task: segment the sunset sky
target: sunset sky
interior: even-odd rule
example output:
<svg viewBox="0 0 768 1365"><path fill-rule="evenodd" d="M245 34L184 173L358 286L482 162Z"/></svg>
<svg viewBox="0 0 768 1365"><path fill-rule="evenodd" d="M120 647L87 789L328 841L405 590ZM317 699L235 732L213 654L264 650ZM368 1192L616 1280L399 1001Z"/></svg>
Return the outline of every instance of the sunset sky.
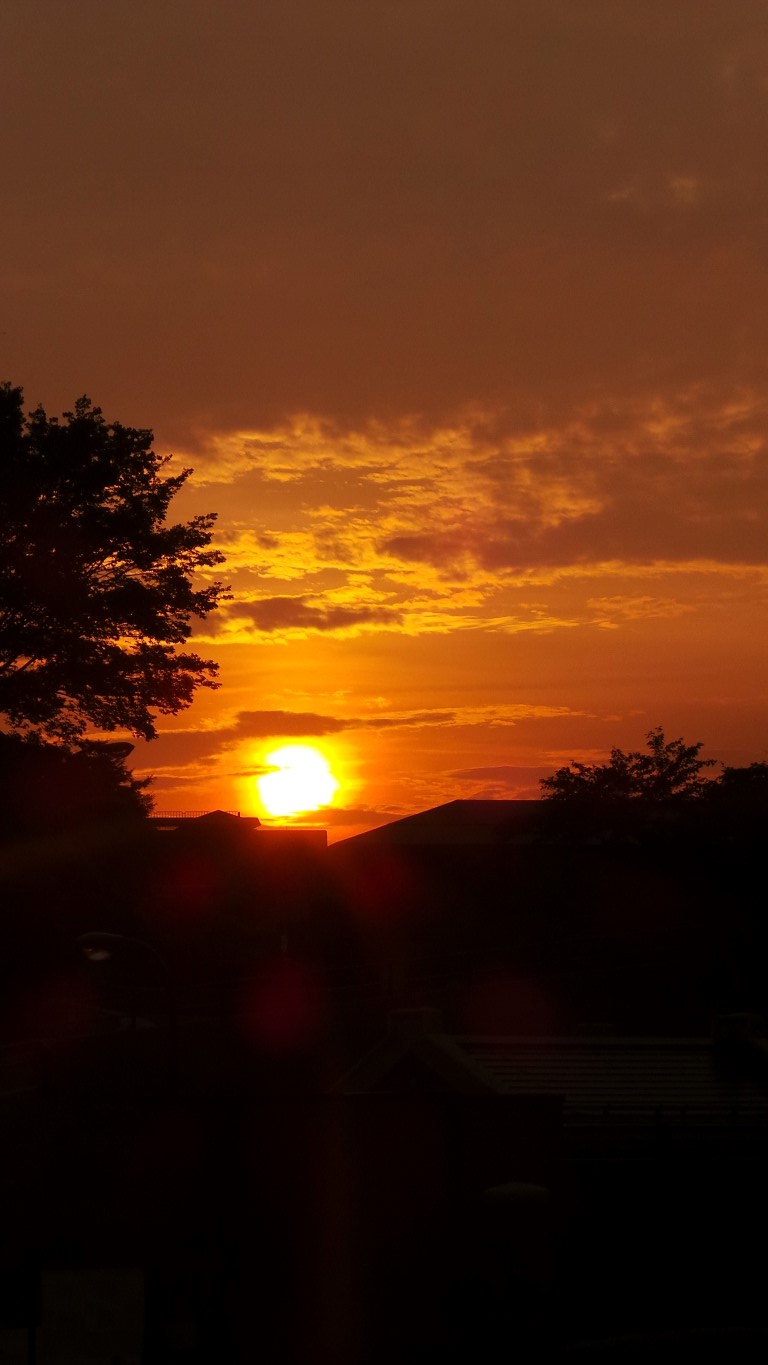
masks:
<svg viewBox="0 0 768 1365"><path fill-rule="evenodd" d="M320 819L332 840L456 797L538 797L540 778L571 759L601 760L613 745L638 749L656 724L731 765L768 759L768 445L768 5L758 0L24 0L0 4L0 373L53 416L87 392L109 418L154 430L156 449L195 469L174 514L214 511L233 599L198 628L194 648L219 662L221 683L134 752L137 773L153 773L157 809L232 809L262 815L255 783L270 750L289 742L318 744L340 786Z"/></svg>

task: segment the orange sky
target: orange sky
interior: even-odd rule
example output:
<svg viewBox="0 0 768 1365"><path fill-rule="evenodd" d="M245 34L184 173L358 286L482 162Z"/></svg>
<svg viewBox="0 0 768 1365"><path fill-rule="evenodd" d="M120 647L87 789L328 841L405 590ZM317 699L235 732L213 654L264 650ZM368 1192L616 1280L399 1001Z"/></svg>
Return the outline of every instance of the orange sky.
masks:
<svg viewBox="0 0 768 1365"><path fill-rule="evenodd" d="M538 778L572 758L602 758L612 744L636 748L657 723L730 764L768 759L766 461L768 326L768 8L757 0L444 0L14 0L4 8L1 62L0 373L56 414L86 391L111 419L154 428L157 447L196 469L176 514L215 510L235 599L202 626L197 648L220 661L222 685L136 750L137 769L154 772L157 807L259 810L254 787L266 750L287 739L319 741L342 780L335 807L322 817L333 838L460 795L538 796Z"/></svg>

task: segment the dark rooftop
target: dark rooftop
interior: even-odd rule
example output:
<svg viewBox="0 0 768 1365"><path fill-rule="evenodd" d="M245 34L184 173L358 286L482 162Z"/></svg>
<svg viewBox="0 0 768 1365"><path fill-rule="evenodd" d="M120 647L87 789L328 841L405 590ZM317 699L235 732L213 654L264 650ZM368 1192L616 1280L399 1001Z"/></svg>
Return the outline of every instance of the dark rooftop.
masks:
<svg viewBox="0 0 768 1365"><path fill-rule="evenodd" d="M540 801L510 800L457 800L411 815L337 842L334 848L341 849L385 845L489 845L501 842L526 842L532 838L544 803Z"/></svg>

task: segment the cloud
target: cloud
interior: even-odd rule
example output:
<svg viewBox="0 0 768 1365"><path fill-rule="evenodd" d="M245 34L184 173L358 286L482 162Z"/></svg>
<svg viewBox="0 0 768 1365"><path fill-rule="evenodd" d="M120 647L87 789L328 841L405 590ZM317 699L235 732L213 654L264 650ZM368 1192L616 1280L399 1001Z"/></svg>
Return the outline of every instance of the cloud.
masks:
<svg viewBox="0 0 768 1365"><path fill-rule="evenodd" d="M455 770L447 774L452 783L458 783L470 789L468 794L471 799L496 800L501 799L536 800L541 798L540 781L551 773L552 767L509 765L487 765Z"/></svg>
<svg viewBox="0 0 768 1365"><path fill-rule="evenodd" d="M279 710L245 710L238 713L235 723L221 733L226 735L226 743L238 742L243 739L310 736L315 737L339 732L350 727L348 723L342 719L310 713L291 712Z"/></svg>
<svg viewBox="0 0 768 1365"><path fill-rule="evenodd" d="M201 762L250 740L265 740L279 738L318 738L357 729L386 729L453 724L456 718L453 712L440 710L366 717L345 718L315 713L275 709L271 710L242 710L221 726L160 732L157 739L147 746L137 742L137 768L150 767L150 761L157 772L165 772L179 764L187 765Z"/></svg>
<svg viewBox="0 0 768 1365"><path fill-rule="evenodd" d="M158 739L146 745L136 744L136 768L142 771L149 769L166 775L181 765L202 764L225 751L233 750L247 741L287 738L315 738L355 731L382 731L429 728L479 727L505 728L527 719L548 719L574 715L569 707L521 703L511 703L500 706L466 706L454 709L438 708L342 717L304 711L290 711L281 709L241 710L219 727L208 726L197 729L178 729L159 733Z"/></svg>
<svg viewBox="0 0 768 1365"><path fill-rule="evenodd" d="M401 613L390 608L371 606L311 606L305 597L276 596L248 603L238 603L231 611L233 615L248 617L259 630L266 632L292 630L340 631L364 625L398 625L402 619Z"/></svg>
<svg viewBox="0 0 768 1365"><path fill-rule="evenodd" d="M381 715L360 719L353 723L354 728L373 729L385 730L394 728L432 726L444 726L456 724L458 720L458 712L449 710L426 710L410 713L403 713L392 716Z"/></svg>
<svg viewBox="0 0 768 1365"><path fill-rule="evenodd" d="M256 498L261 526L234 525L222 542L241 614L263 632L401 629L411 633L470 628L504 615L504 597L530 575L622 566L629 574L646 565L765 566L768 562L764 509L768 502L768 404L762 388L698 384L661 397L582 401L561 420L522 429L510 411L475 410L454 426L429 430L403 422L349 432L307 420L274 434L287 470L278 500L263 507L253 482L252 445L261 452L267 438L241 438L245 463L233 471L232 508ZM532 628L537 623L509 601L507 628ZM255 595L253 582L267 579L278 591ZM549 607L552 626L573 621ZM299 583L303 591L279 591Z"/></svg>
<svg viewBox="0 0 768 1365"><path fill-rule="evenodd" d="M759 633L768 587L768 277L765 266L768 17L764 0L608 3L603 0L352 0L113 5L42 2L12 9L4 34L5 67L0 92L3 372L56 413L87 388L109 417L156 430L156 447L196 470L178 498L179 519L213 508L235 600L195 631L221 662L222 690L195 703L216 725L163 737L150 757L189 753L201 765L242 742L237 713L255 694L281 709L298 683L318 685L297 712L370 729L369 697L384 690L381 730L514 724L510 713L465 709L517 680L527 697L626 711L662 690L691 704L689 677L721 697L763 693ZM351 694L337 704L326 698L341 675ZM252 727L292 724L278 708ZM445 717L427 719L423 704L438 697Z"/></svg>
<svg viewBox="0 0 768 1365"><path fill-rule="evenodd" d="M593 612L601 625L615 625L617 621L671 620L693 612L695 608L694 603L672 598L659 598L648 595L617 595L587 598L586 606Z"/></svg>
<svg viewBox="0 0 768 1365"><path fill-rule="evenodd" d="M37 4L10 28L1 125L6 130L4 318L12 359L30 373L34 396L70 402L86 374L96 398L127 400L142 424L161 423L172 448L202 446L211 433L277 426L295 412L321 414L343 429L419 413L435 424L469 404L505 401L526 419L538 410L555 418L586 392L655 393L669 382L751 364L765 354L767 332L762 267L768 38L763 0L701 0L696 6L501 3L497 0L335 1L295 0L287 7L234 0L214 10L206 0L161 7L138 0L129 10L84 2L88 24L71 25L66 5ZM290 479L290 459L268 438L253 454ZM49 203L58 206L55 238L49 232Z"/></svg>
<svg viewBox="0 0 768 1365"><path fill-rule="evenodd" d="M755 601L764 601L768 580L765 508L768 504L768 402L761 387L720 381L625 400L616 395L584 399L561 418L525 426L511 410L475 408L452 426L431 427L424 421L373 422L357 430L309 417L243 442L246 461L234 471L231 489L219 484L227 578L233 585L233 601L199 629L194 642L221 648L243 645L280 647L321 636L347 638L382 633L415 640L437 635L536 635L623 630L631 623L696 616L733 597L738 578ZM272 459L277 446L281 478L271 482L248 462Z"/></svg>
<svg viewBox="0 0 768 1365"><path fill-rule="evenodd" d="M273 710L242 710L219 726L208 725L197 729L178 729L159 732L157 739L146 745L136 743L136 765L143 770L151 767L158 772L167 772L180 764L202 763L246 741L276 738L317 737L338 733L348 728L348 723L341 719L309 712L295 712L277 709Z"/></svg>
<svg viewBox="0 0 768 1365"><path fill-rule="evenodd" d="M398 521L378 542L379 553L399 561L428 564L442 571L523 573L530 569L605 562L646 563L662 560L765 564L768 558L762 509L768 504L768 448L764 433L768 410L762 395L682 393L664 403L584 406L562 428L530 433L528 440L501 436L497 449L465 447L454 471L466 491L463 501L453 497L450 477L447 496L442 496L436 476L432 516L418 518L402 504Z"/></svg>
<svg viewBox="0 0 768 1365"><path fill-rule="evenodd" d="M313 812L301 813L293 817L290 824L307 825L319 825L332 829L363 826L368 827L384 824L398 817L401 812L393 812L392 808L379 808L363 806L353 807L329 806Z"/></svg>
<svg viewBox="0 0 768 1365"><path fill-rule="evenodd" d="M539 776L546 774L550 770L538 767L526 767L511 765L493 765L454 770L449 775L456 780L470 782L491 781L510 786L516 786L522 783L530 783L538 780Z"/></svg>

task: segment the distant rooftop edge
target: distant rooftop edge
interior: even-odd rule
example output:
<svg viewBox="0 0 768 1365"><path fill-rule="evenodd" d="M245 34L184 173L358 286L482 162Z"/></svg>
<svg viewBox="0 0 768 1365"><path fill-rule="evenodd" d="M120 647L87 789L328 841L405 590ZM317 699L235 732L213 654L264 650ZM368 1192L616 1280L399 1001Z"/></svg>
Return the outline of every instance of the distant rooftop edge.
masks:
<svg viewBox="0 0 768 1365"><path fill-rule="evenodd" d="M259 847L278 843L297 847L327 848L327 832L325 828L311 826L265 825L256 815L243 815L238 811L216 810L173 810L155 811L148 819L159 830L171 832L190 822L199 822L206 830L223 833L234 828L235 824L241 829L259 831Z"/></svg>
<svg viewBox="0 0 768 1365"><path fill-rule="evenodd" d="M214 813L223 814L236 817L241 818L241 811L224 811L214 812L207 810L161 810L153 812L150 818L156 820L170 820L193 819Z"/></svg>

